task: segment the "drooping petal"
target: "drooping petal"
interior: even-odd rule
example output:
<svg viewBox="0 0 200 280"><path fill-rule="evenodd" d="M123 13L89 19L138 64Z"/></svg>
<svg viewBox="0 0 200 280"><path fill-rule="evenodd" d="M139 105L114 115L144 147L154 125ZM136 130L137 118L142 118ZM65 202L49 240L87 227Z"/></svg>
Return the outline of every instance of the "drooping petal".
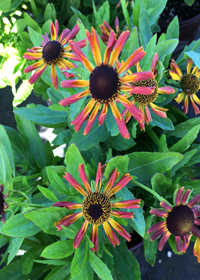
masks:
<svg viewBox="0 0 200 280"><path fill-rule="evenodd" d="M42 66L37 70L36 71L29 79L29 83L32 84L40 77L46 68L48 66L45 64Z"/></svg>
<svg viewBox="0 0 200 280"><path fill-rule="evenodd" d="M58 42L62 42L64 39L64 38L68 37L67 36L70 32L71 31L67 28L63 30L58 39Z"/></svg>
<svg viewBox="0 0 200 280"><path fill-rule="evenodd" d="M161 201L160 204L161 207L168 211L171 211L172 209L171 205L170 205L166 202L165 201Z"/></svg>
<svg viewBox="0 0 200 280"><path fill-rule="evenodd" d="M168 215L168 213L166 211L158 209L151 209L150 212L150 214L155 215L161 217L167 217Z"/></svg>
<svg viewBox="0 0 200 280"><path fill-rule="evenodd" d="M134 65L144 57L146 52L143 49L143 47L139 47L141 48L136 49L130 56L122 65L118 71L118 74L120 74L124 72L129 68L130 68Z"/></svg>
<svg viewBox="0 0 200 280"><path fill-rule="evenodd" d="M144 87L134 86L129 87L131 88L126 87L127 89L126 91L130 93L136 94L149 95L153 93L154 89L154 87Z"/></svg>
<svg viewBox="0 0 200 280"><path fill-rule="evenodd" d="M187 203L187 206L191 208L196 204L198 204L200 201L200 194L197 195Z"/></svg>
<svg viewBox="0 0 200 280"><path fill-rule="evenodd" d="M91 238L92 243L93 241L94 246L91 250L94 252L97 252L98 250L98 226L94 224L92 227Z"/></svg>
<svg viewBox="0 0 200 280"><path fill-rule="evenodd" d="M24 73L28 73L40 67L40 65L41 67L44 62L44 60L42 59L37 62L31 65L24 69Z"/></svg>
<svg viewBox="0 0 200 280"><path fill-rule="evenodd" d="M87 135L90 131L92 127L97 115L101 104L98 102L97 103L88 120L84 130L83 135Z"/></svg>
<svg viewBox="0 0 200 280"><path fill-rule="evenodd" d="M79 24L76 24L68 35L62 40L61 44L64 45L70 40L74 38L77 34L79 32L80 28L78 25Z"/></svg>
<svg viewBox="0 0 200 280"><path fill-rule="evenodd" d="M197 94L193 94L193 98L196 103L200 106L200 99L195 95Z"/></svg>
<svg viewBox="0 0 200 280"><path fill-rule="evenodd" d="M149 122L152 122L152 118L149 110L148 105L144 105L145 107L145 111L144 109L145 113L144 114L146 123L149 124Z"/></svg>
<svg viewBox="0 0 200 280"><path fill-rule="evenodd" d="M106 186L103 193L106 195L108 194L108 193L112 188L114 183L117 179L120 173L120 172L117 171L117 168L115 168L112 173Z"/></svg>
<svg viewBox="0 0 200 280"><path fill-rule="evenodd" d="M25 59L32 60L42 59L42 52L31 52L27 53L24 53L24 56L23 56Z"/></svg>
<svg viewBox="0 0 200 280"><path fill-rule="evenodd" d="M108 109L108 105L104 103L103 106L102 110L98 118L99 123L100 127L103 123L106 117Z"/></svg>
<svg viewBox="0 0 200 280"><path fill-rule="evenodd" d="M187 62L187 65L186 70L187 74L190 74L193 62L193 60L189 58Z"/></svg>
<svg viewBox="0 0 200 280"><path fill-rule="evenodd" d="M195 257L196 256L198 262L200 263L200 238L197 237L197 238L194 245L193 249L193 253Z"/></svg>
<svg viewBox="0 0 200 280"><path fill-rule="evenodd" d="M128 212L122 211L112 210L111 213L111 215L115 216L113 217L122 218L133 218L133 214L134 215L132 212Z"/></svg>
<svg viewBox="0 0 200 280"><path fill-rule="evenodd" d="M185 114L188 112L188 106L189 104L188 95L185 95L184 104L184 110L183 110Z"/></svg>
<svg viewBox="0 0 200 280"><path fill-rule="evenodd" d="M152 234L150 233L155 232L161 229L166 229L164 230L168 229L166 227L166 221L163 221L159 222L151 226L147 231L148 234Z"/></svg>
<svg viewBox="0 0 200 280"><path fill-rule="evenodd" d="M158 250L161 251L168 240L171 234L169 231L166 231L162 237L161 238L158 244Z"/></svg>
<svg viewBox="0 0 200 280"><path fill-rule="evenodd" d="M193 99L193 98L192 94L190 97L191 103L195 113L195 115L200 114L200 111L198 107L195 103Z"/></svg>
<svg viewBox="0 0 200 280"><path fill-rule="evenodd" d="M132 178L133 177L128 174L130 173L126 173L126 174L122 176L122 177L116 185L108 192L107 197L109 197L109 198L120 190L131 181Z"/></svg>
<svg viewBox="0 0 200 280"><path fill-rule="evenodd" d="M53 63L51 66L51 79L52 83L56 90L58 87L58 82L56 70L56 67Z"/></svg>
<svg viewBox="0 0 200 280"><path fill-rule="evenodd" d="M154 77L153 73L150 71L146 71L142 72L139 72L127 75L123 76L125 77L120 78L120 80L122 83L133 82L149 79L153 79Z"/></svg>
<svg viewBox="0 0 200 280"><path fill-rule="evenodd" d="M103 225L104 230L109 240L114 247L116 246L114 245L119 245L120 243L119 239L118 238L114 232L111 228L109 224L107 223L109 222L104 222Z"/></svg>
<svg viewBox="0 0 200 280"><path fill-rule="evenodd" d="M174 59L172 59L171 62L170 67L177 73L180 78L184 77L183 76L183 74L181 70Z"/></svg>
<svg viewBox="0 0 200 280"><path fill-rule="evenodd" d="M89 81L85 80L80 80L77 79L73 80L66 80L61 82L61 86L64 88L68 88L79 87L85 87L89 86Z"/></svg>
<svg viewBox="0 0 200 280"><path fill-rule="evenodd" d="M141 207L139 206L141 205L137 205L141 203L141 199L130 199L132 200L128 200L117 202L112 203L112 207L116 208L120 208L133 209Z"/></svg>
<svg viewBox="0 0 200 280"><path fill-rule="evenodd" d="M171 87L165 86L167 87L162 87L158 88L158 93L169 94L171 94L175 92L175 90Z"/></svg>
<svg viewBox="0 0 200 280"><path fill-rule="evenodd" d="M79 231L76 235L73 242L73 248L76 249L77 249L79 245L83 238L88 226L88 222L86 221L84 221L83 225L82 225L80 230Z"/></svg>
<svg viewBox="0 0 200 280"><path fill-rule="evenodd" d="M175 80L176 81L181 81L181 77L175 72L173 70L169 70L169 72L171 79Z"/></svg>
<svg viewBox="0 0 200 280"><path fill-rule="evenodd" d="M97 34L94 28L92 26L91 30L92 28L92 35L90 34L88 30L86 30L86 35L90 45L92 52L94 58L97 66L101 65L102 61L101 59L101 55L99 43Z"/></svg>
<svg viewBox="0 0 200 280"><path fill-rule="evenodd" d="M117 124L119 130L121 134L124 138L129 139L130 137L128 130L122 117L119 111L114 103L115 102L109 102L112 112Z"/></svg>
<svg viewBox="0 0 200 280"><path fill-rule="evenodd" d="M87 194L84 190L79 184L73 177L70 173L66 172L65 171L65 175L63 176L76 190L84 196L85 196L86 198Z"/></svg>
<svg viewBox="0 0 200 280"><path fill-rule="evenodd" d="M151 70L154 75L155 75L155 70L157 65L158 59L158 55L159 54L155 53L152 61Z"/></svg>
<svg viewBox="0 0 200 280"><path fill-rule="evenodd" d="M154 113L163 118L166 118L167 116L165 112L162 111L166 111L169 109L166 109L159 107L156 105L152 103L150 104L149 105L154 112Z"/></svg>
<svg viewBox="0 0 200 280"><path fill-rule="evenodd" d="M185 205L191 193L191 190L189 189L187 189L184 194L182 198L181 204Z"/></svg>
<svg viewBox="0 0 200 280"><path fill-rule="evenodd" d="M183 91L182 93L178 94L178 95L175 99L175 101L179 104L181 101L182 103L182 99L183 100L185 95Z"/></svg>
<svg viewBox="0 0 200 280"><path fill-rule="evenodd" d="M199 238L200 238L200 229L198 229L194 224L192 228L192 233Z"/></svg>
<svg viewBox="0 0 200 280"><path fill-rule="evenodd" d="M68 209L77 209L82 208L82 204L75 203L66 201L60 201L53 204L54 207L66 207Z"/></svg>
<svg viewBox="0 0 200 280"><path fill-rule="evenodd" d="M115 34L113 30L110 32L110 34L107 44L106 49L104 54L104 58L103 60L104 64L108 64L110 56L110 54L114 45L115 41Z"/></svg>
<svg viewBox="0 0 200 280"><path fill-rule="evenodd" d="M111 218L109 218L108 221L117 232L128 241L132 240L131 239L131 236L121 225Z"/></svg>
<svg viewBox="0 0 200 280"><path fill-rule="evenodd" d="M162 227L163 228L160 228L155 232L151 235L150 240L153 241L160 237L160 236L166 232L166 229Z"/></svg>
<svg viewBox="0 0 200 280"><path fill-rule="evenodd" d="M98 191L100 191L102 182L102 170L103 168L100 162L98 165L96 176L95 183L95 191L97 191L97 187L98 181L99 183L99 190Z"/></svg>
<svg viewBox="0 0 200 280"><path fill-rule="evenodd" d="M82 212L78 212L78 213L71 214L64 217L60 220L54 223L54 224L57 228L58 232L59 231L63 229L61 226L61 225L67 227L73 223L81 217L83 216Z"/></svg>
<svg viewBox="0 0 200 280"><path fill-rule="evenodd" d="M91 188L88 181L85 171L84 164L82 163L81 165L80 163L78 168L81 179L88 193L92 193Z"/></svg>
<svg viewBox="0 0 200 280"><path fill-rule="evenodd" d="M72 104L76 102L80 99L86 96L90 93L90 90L88 89L86 90L85 90L81 92L71 96L64 99L59 102L60 105L65 106ZM61 85L62 87L62 84Z"/></svg>

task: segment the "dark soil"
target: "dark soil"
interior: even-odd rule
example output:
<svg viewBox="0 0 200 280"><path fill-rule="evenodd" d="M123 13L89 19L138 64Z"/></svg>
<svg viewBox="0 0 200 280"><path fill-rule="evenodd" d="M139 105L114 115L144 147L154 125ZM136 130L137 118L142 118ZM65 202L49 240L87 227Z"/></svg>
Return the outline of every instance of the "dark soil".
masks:
<svg viewBox="0 0 200 280"><path fill-rule="evenodd" d="M200 14L200 0L195 0L195 1L192 6L187 6L189 5L185 4L184 0L168 0L167 3L167 4L163 12L160 17L162 19L168 21L166 22L171 22L171 21L177 14L179 21L183 21L194 17Z"/></svg>

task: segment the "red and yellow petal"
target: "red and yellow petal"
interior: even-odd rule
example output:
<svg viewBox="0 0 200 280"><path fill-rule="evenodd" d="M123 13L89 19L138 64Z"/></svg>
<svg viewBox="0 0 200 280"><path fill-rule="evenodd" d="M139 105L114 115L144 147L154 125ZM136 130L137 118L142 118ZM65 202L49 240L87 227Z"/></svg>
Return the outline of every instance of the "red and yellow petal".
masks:
<svg viewBox="0 0 200 280"><path fill-rule="evenodd" d="M36 71L29 79L29 83L32 84L40 77L46 68L47 66L47 64L44 64L37 70Z"/></svg>
<svg viewBox="0 0 200 280"><path fill-rule="evenodd" d="M31 53L24 53L24 56L23 56L25 59L32 60L42 59L42 52L35 52Z"/></svg>
<svg viewBox="0 0 200 280"><path fill-rule="evenodd" d="M157 65L158 59L158 55L159 54L155 53L152 61L151 70L154 75L155 75L155 70Z"/></svg>
<svg viewBox="0 0 200 280"><path fill-rule="evenodd" d="M132 240L131 239L131 236L121 225L111 218L109 218L108 221L117 232L128 241Z"/></svg>
<svg viewBox="0 0 200 280"><path fill-rule="evenodd" d="M123 47L129 36L130 31L126 31L122 32L117 41L113 49L112 53L110 57L110 61L109 62L110 66L113 66L115 63Z"/></svg>
<svg viewBox="0 0 200 280"><path fill-rule="evenodd" d="M102 170L103 168L100 162L98 165L96 176L95 183L95 191L97 191L97 187L99 181L99 190L98 191L100 191L102 182Z"/></svg>
<svg viewBox="0 0 200 280"><path fill-rule="evenodd" d="M200 194L199 194L197 195L187 203L187 206L191 208L194 206L196 206L194 205L200 203Z"/></svg>
<svg viewBox="0 0 200 280"><path fill-rule="evenodd" d="M166 211L158 209L151 209L150 212L150 214L155 215L159 217L168 217L168 213Z"/></svg>
<svg viewBox="0 0 200 280"><path fill-rule="evenodd" d="M85 87L89 86L89 81L85 80L81 80L75 79L77 80L66 80L61 82L61 86L64 88L68 88L79 87Z"/></svg>
<svg viewBox="0 0 200 280"><path fill-rule="evenodd" d="M175 99L175 101L179 104L181 101L182 103L182 99L183 100L185 95L183 91L182 93L178 94L178 95Z"/></svg>
<svg viewBox="0 0 200 280"><path fill-rule="evenodd" d="M160 206L166 210L167 211L171 211L172 210L172 206L166 202L165 201L161 201L160 204Z"/></svg>
<svg viewBox="0 0 200 280"><path fill-rule="evenodd" d="M65 175L63 176L76 190L84 196L85 196L86 198L87 194L84 190L79 184L73 177L70 173L66 172L65 171Z"/></svg>
<svg viewBox="0 0 200 280"><path fill-rule="evenodd" d="M132 178L133 177L128 174L130 173L126 173L126 174L122 176L122 177L116 185L108 192L107 197L109 198L120 190L131 181Z"/></svg>
<svg viewBox="0 0 200 280"><path fill-rule="evenodd" d="M175 90L171 87L165 86L167 87L162 87L158 88L158 93L167 94L171 94L175 92Z"/></svg>
<svg viewBox="0 0 200 280"><path fill-rule="evenodd" d="M151 226L147 231L148 234L151 234L152 232L156 232L162 229L164 229L164 231L167 230L166 225L166 221L163 221L159 222Z"/></svg>
<svg viewBox="0 0 200 280"><path fill-rule="evenodd" d="M114 184L114 183L117 179L120 173L120 172L117 171L117 168L115 168L112 173L106 186L103 193L106 195L108 194L108 193L112 188Z"/></svg>
<svg viewBox="0 0 200 280"><path fill-rule="evenodd" d="M149 104L149 105L154 112L154 113L163 118L166 118L167 116L165 112L162 111L166 111L169 109L166 109L159 107L156 105L152 103Z"/></svg>
<svg viewBox="0 0 200 280"><path fill-rule="evenodd" d="M114 45L115 41L115 34L113 30L110 32L110 34L107 44L106 49L104 55L103 63L106 64L108 64L110 56L110 54Z"/></svg>
<svg viewBox="0 0 200 280"><path fill-rule="evenodd" d="M154 77L153 73L150 71L147 71L143 72L139 72L128 75L123 76L125 77L120 78L121 83L135 82L138 81L149 79L153 79Z"/></svg>
<svg viewBox="0 0 200 280"><path fill-rule="evenodd" d="M57 39L58 33L58 22L56 19L55 23L55 27L52 21L50 25L50 29L51 39L52 41Z"/></svg>
<svg viewBox="0 0 200 280"><path fill-rule="evenodd" d="M115 102L109 102L109 104L111 108L112 112L117 124L119 130L121 134L124 138L129 139L130 136L128 130L122 117L119 111L114 103Z"/></svg>
<svg viewBox="0 0 200 280"><path fill-rule="evenodd" d="M187 74L190 74L193 62L193 60L192 59L188 59L186 69Z"/></svg>
<svg viewBox="0 0 200 280"><path fill-rule="evenodd" d="M80 244L80 243L82 240L87 229L89 223L86 221L84 221L83 225L82 225L80 230L79 231L76 235L73 242L73 248L77 249Z"/></svg>
<svg viewBox="0 0 200 280"><path fill-rule="evenodd" d="M58 82L56 70L56 67L53 63L51 66L51 80L53 85L57 90L58 86Z"/></svg>
<svg viewBox="0 0 200 280"><path fill-rule="evenodd" d="M92 193L92 191L87 178L84 167L84 166L83 162L82 164L80 164L78 168L81 179L88 193Z"/></svg>
<svg viewBox="0 0 200 280"><path fill-rule="evenodd" d="M41 60L40 60L37 62L29 66L24 69L24 73L28 73L38 68L43 65L44 61L42 58Z"/></svg>
<svg viewBox="0 0 200 280"><path fill-rule="evenodd" d="M193 253L195 257L196 256L198 262L200 263L200 238L197 237L197 238L194 245L193 249Z"/></svg>
<svg viewBox="0 0 200 280"><path fill-rule="evenodd" d="M193 99L193 97L191 94L190 99L191 103L195 113L195 115L200 114L200 111L198 107L195 103Z"/></svg>
<svg viewBox="0 0 200 280"><path fill-rule="evenodd" d="M101 104L98 102L97 103L88 120L84 130L83 135L87 135L90 131L92 127L97 115Z"/></svg>
<svg viewBox="0 0 200 280"><path fill-rule="evenodd" d="M98 250L98 226L94 224L92 227L91 238L92 243L93 241L94 246L91 250L94 252L97 252Z"/></svg>
<svg viewBox="0 0 200 280"><path fill-rule="evenodd" d="M92 26L92 35L90 34L88 30L86 30L86 35L90 45L95 61L97 66L101 65L102 61L101 58L101 54L99 44L98 37L96 32L94 28Z"/></svg>
<svg viewBox="0 0 200 280"><path fill-rule="evenodd" d="M73 223L81 217L83 216L82 212L78 212L78 213L71 214L64 217L60 220L54 223L54 224L57 228L58 232L59 231L63 229L61 226L61 225L67 227Z"/></svg>
<svg viewBox="0 0 200 280"><path fill-rule="evenodd" d="M181 79L183 76L183 74L181 70L174 59L172 59L171 62L170 66L177 74Z"/></svg>
<svg viewBox="0 0 200 280"><path fill-rule="evenodd" d="M134 215L132 212L128 212L122 211L112 210L111 213L112 216L119 218L133 218L133 214Z"/></svg>
<svg viewBox="0 0 200 280"><path fill-rule="evenodd" d="M108 109L108 105L107 104L103 104L103 107L101 112L98 118L99 124L101 126L105 120L107 113Z"/></svg>
<svg viewBox="0 0 200 280"><path fill-rule="evenodd" d="M82 204L75 203L66 201L60 201L53 204L54 207L66 207L68 209L77 209L82 208Z"/></svg>
<svg viewBox="0 0 200 280"><path fill-rule="evenodd" d="M183 110L185 114L188 112L188 108L189 102L188 95L185 95L184 102L184 106L183 104L184 109Z"/></svg>
<svg viewBox="0 0 200 280"><path fill-rule="evenodd" d="M132 199L130 200L129 200L117 202L112 203L112 207L117 208L133 209L141 207L139 206L141 205L137 205L141 203L141 199Z"/></svg>
<svg viewBox="0 0 200 280"><path fill-rule="evenodd" d="M161 251L168 240L171 234L169 231L166 231L160 240L158 244L158 250Z"/></svg>
<svg viewBox="0 0 200 280"><path fill-rule="evenodd" d="M200 106L200 99L195 95L197 94L193 94L193 98L196 103Z"/></svg>
<svg viewBox="0 0 200 280"><path fill-rule="evenodd" d="M104 222L103 225L104 230L109 240L114 247L116 246L114 245L119 245L120 243L119 239L118 238L114 232L111 228L109 224L107 223L109 222Z"/></svg>
<svg viewBox="0 0 200 280"><path fill-rule="evenodd" d="M60 105L65 106L72 104L76 102L82 98L86 96L90 93L90 90L88 89L86 90L85 90L81 92L71 96L64 99L59 102ZM61 81L61 85L62 87L62 83Z"/></svg>

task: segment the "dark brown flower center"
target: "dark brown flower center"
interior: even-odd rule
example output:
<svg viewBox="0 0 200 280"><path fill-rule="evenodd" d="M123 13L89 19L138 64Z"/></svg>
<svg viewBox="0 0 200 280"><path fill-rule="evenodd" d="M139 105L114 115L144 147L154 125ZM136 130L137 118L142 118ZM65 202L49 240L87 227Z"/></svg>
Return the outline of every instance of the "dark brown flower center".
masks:
<svg viewBox="0 0 200 280"><path fill-rule="evenodd" d="M171 212L169 212L169 214L166 220L167 224L167 228L170 232L172 234L176 236L183 236L187 234L191 231L194 224L194 215L192 210L186 205L180 205L178 206L174 206Z"/></svg>
<svg viewBox="0 0 200 280"><path fill-rule="evenodd" d="M111 212L111 203L109 199L105 195L98 192L96 192L89 194L84 200L82 209L83 215L86 221L87 221L91 224L101 225L102 224L106 221L107 221L110 216Z"/></svg>
<svg viewBox="0 0 200 280"><path fill-rule="evenodd" d="M0 216L1 214L1 213L4 209L4 202L3 193L0 192Z"/></svg>
<svg viewBox="0 0 200 280"><path fill-rule="evenodd" d="M199 79L193 74L186 74L186 76L185 74L181 80L181 84L182 90L183 90L185 94L190 95L197 93L197 92L199 89Z"/></svg>
<svg viewBox="0 0 200 280"><path fill-rule="evenodd" d="M154 79L146 79L148 80L137 81L133 83L133 86L144 87L154 87L154 91L150 94L149 95L137 94L133 94L134 98L134 100L142 105L147 105L151 103L156 100L156 99L158 95L158 85L156 80Z"/></svg>
<svg viewBox="0 0 200 280"><path fill-rule="evenodd" d="M113 101L117 96L120 90L121 84L118 73L117 72L114 68L108 65L101 64L101 65L96 67L92 72L90 75L89 85L91 94L94 99L101 103L107 103Z"/></svg>
<svg viewBox="0 0 200 280"><path fill-rule="evenodd" d="M52 64L56 64L62 57L64 52L64 50L61 44L57 41L53 40L46 43L43 48L42 54L43 54L42 56L45 62L46 63L50 65Z"/></svg>

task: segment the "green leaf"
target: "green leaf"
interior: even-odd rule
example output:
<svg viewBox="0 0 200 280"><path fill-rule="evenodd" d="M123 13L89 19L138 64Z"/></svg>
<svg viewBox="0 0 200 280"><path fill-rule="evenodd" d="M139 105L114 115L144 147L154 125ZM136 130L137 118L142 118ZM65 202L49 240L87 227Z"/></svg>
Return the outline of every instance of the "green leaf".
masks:
<svg viewBox="0 0 200 280"><path fill-rule="evenodd" d="M22 276L21 260L17 260L19 261L12 262L9 266L4 266L4 268L0 270L0 279L5 279L14 280L18 279L23 280L27 280L27 276L23 275Z"/></svg>
<svg viewBox="0 0 200 280"><path fill-rule="evenodd" d="M86 29L89 30L91 29L91 25L87 17L86 17L78 10L73 7L71 7L71 9L74 13L75 14L77 19L81 19L81 20L83 23Z"/></svg>
<svg viewBox="0 0 200 280"><path fill-rule="evenodd" d="M56 15L56 11L54 5L52 3L48 3L45 9L44 14L44 18L45 22L49 20L55 21L57 17Z"/></svg>
<svg viewBox="0 0 200 280"><path fill-rule="evenodd" d="M14 157L13 150L11 144L11 143L5 129L1 124L0 127L0 140L2 143L5 149L9 159L10 164L12 168L12 173L14 177L15 175L15 168Z"/></svg>
<svg viewBox="0 0 200 280"><path fill-rule="evenodd" d="M19 250L24 240L24 238L12 238L10 242L8 251L9 253L8 258L7 265L10 264L11 260L12 261Z"/></svg>
<svg viewBox="0 0 200 280"><path fill-rule="evenodd" d="M125 139L121 134L116 135L118 136L109 137L106 141L109 145L110 147L115 149L119 151L122 151L127 150L133 147L133 145L134 147L136 143L131 136L129 139Z"/></svg>
<svg viewBox="0 0 200 280"><path fill-rule="evenodd" d="M139 26L139 30L140 30L139 34L141 45L145 48L152 37L153 35L152 33L150 24L148 14L146 8L145 2L146 1L142 0L140 2L140 9Z"/></svg>
<svg viewBox="0 0 200 280"><path fill-rule="evenodd" d="M53 145L60 146L60 145L69 143L70 139L71 139L72 135L70 131L71 130L64 130L59 133L58 134L52 142Z"/></svg>
<svg viewBox="0 0 200 280"><path fill-rule="evenodd" d="M151 181L152 189L160 195L164 197L165 197L166 193L168 193L168 192L171 187L172 183L171 181L167 181L166 177L162 174L161 173L157 173L152 177ZM179 164L178 162L177 166Z"/></svg>
<svg viewBox="0 0 200 280"><path fill-rule="evenodd" d="M53 224L58 221L65 216L66 216L69 210L65 209L67 208L53 207L48 207L50 208L45 208L37 210L32 211L23 215L30 220L47 233L52 234L59 235L59 233L62 235L62 231L64 235L64 230L59 231L61 232L57 232L57 227Z"/></svg>
<svg viewBox="0 0 200 280"><path fill-rule="evenodd" d="M155 48L155 53L159 53L158 54L159 59L162 63L165 59L165 57L173 52L178 44L178 39L173 39L169 40L166 40L162 42L159 43Z"/></svg>
<svg viewBox="0 0 200 280"><path fill-rule="evenodd" d="M106 1L99 7L98 11L96 11L96 8L94 4L94 1L92 1L93 6L94 18L95 22L95 26L94 26L96 31L97 31L98 35L100 32L101 34L99 25L103 23L105 19L109 24L110 16L110 8L109 3L110 2Z"/></svg>
<svg viewBox="0 0 200 280"><path fill-rule="evenodd" d="M71 264L71 275L73 280L92 279L93 279L93 271L89 264L89 253L90 249L87 243L85 242L81 244L80 244L76 251L75 250L75 254Z"/></svg>
<svg viewBox="0 0 200 280"><path fill-rule="evenodd" d="M178 18L179 17L175 16L168 26L167 28L166 37L167 40L171 39L175 39L179 38L179 23Z"/></svg>
<svg viewBox="0 0 200 280"><path fill-rule="evenodd" d="M127 173L129 161L129 157L126 155L124 156L117 156L114 158L113 158L107 163L106 168L104 174L104 176L108 179L111 175L115 168L117 168L117 172L118 170L121 174L122 177L125 173Z"/></svg>
<svg viewBox="0 0 200 280"><path fill-rule="evenodd" d="M81 184L82 184L82 181L79 174L78 169L79 165L83 163L85 165L84 160L79 150L75 144L71 144L67 151L65 155L65 163L67 167L67 172L71 174L75 180ZM87 170L85 166L85 171L87 175Z"/></svg>
<svg viewBox="0 0 200 280"><path fill-rule="evenodd" d="M26 251L24 255L22 257L22 271L23 275L25 275L29 274L33 270L34 260L35 258L39 258L40 255L43 248L43 245L41 248L41 245L35 245L35 246Z"/></svg>
<svg viewBox="0 0 200 280"><path fill-rule="evenodd" d="M33 29L30 27L28 27L28 30L31 41L33 44L33 46L40 46L42 43L42 38L41 34L37 32Z"/></svg>
<svg viewBox="0 0 200 280"><path fill-rule="evenodd" d="M150 109L151 114L152 118L152 120L151 125L160 127L161 128L165 130L174 130L174 127L172 121L168 118L163 118L159 116L152 111L152 109Z"/></svg>
<svg viewBox="0 0 200 280"><path fill-rule="evenodd" d="M1 232L3 234L12 237L26 237L34 235L40 231L40 227L39 229L34 223L24 217L23 213L19 213L21 214L17 214L14 216L9 218L3 226L2 225Z"/></svg>
<svg viewBox="0 0 200 280"><path fill-rule="evenodd" d="M190 130L189 131L185 136L172 146L169 149L169 151L173 151L182 153L183 152L189 148L192 143L196 138L198 134L200 129L200 125L198 125L194 127Z"/></svg>
<svg viewBox="0 0 200 280"><path fill-rule="evenodd" d="M148 63L152 61L153 57L155 52L154 51L156 45L157 35L158 34L154 34L148 43L146 47L146 53L144 58L142 59L140 65L141 63L141 66L142 70L144 66L148 64Z"/></svg>
<svg viewBox="0 0 200 280"><path fill-rule="evenodd" d="M131 31L129 35L129 37L124 46L122 50L121 56L120 56L123 61L124 59L124 61L128 59L131 54L138 48L139 48L138 33L137 29L135 26Z"/></svg>
<svg viewBox="0 0 200 280"><path fill-rule="evenodd" d="M36 21L31 18L28 14L28 13L25 12L24 15L24 19L26 23L26 25L30 28L31 28L36 31L39 32L41 32L41 30L39 26L36 22ZM39 44L38 46L40 46ZM42 41L42 38L41 39Z"/></svg>
<svg viewBox="0 0 200 280"><path fill-rule="evenodd" d="M110 271L105 264L101 261L99 257L97 257L90 249L89 252L89 261L91 266L100 279L105 280L111 280L113 279Z"/></svg>
<svg viewBox="0 0 200 280"><path fill-rule="evenodd" d="M19 131L23 141L26 146L34 158L38 165L42 168L46 166L47 159L46 156L42 140L39 135L33 123L15 114L17 122L17 127Z"/></svg>
<svg viewBox="0 0 200 280"><path fill-rule="evenodd" d="M62 127L66 127L67 125L68 113L65 111L60 111L52 110L48 107L41 105L37 105L29 104L28 107L17 108L14 113L24 118L33 122L34 123L42 126L54 128L55 127L57 128Z"/></svg>
<svg viewBox="0 0 200 280"><path fill-rule="evenodd" d="M137 176L140 183L144 183L150 181L151 177L155 174L157 173L161 173L165 172L169 170L183 158L181 154L173 152L161 153L153 152L155 153L147 152L135 152L128 155L129 157L129 163L128 172L129 172L131 176Z"/></svg>
<svg viewBox="0 0 200 280"><path fill-rule="evenodd" d="M192 6L195 1L196 0L184 0L184 1L188 6Z"/></svg>
<svg viewBox="0 0 200 280"><path fill-rule="evenodd" d="M120 243L120 245L115 248L111 246L109 248L113 256L115 265L115 269L120 275L124 280L140 280L141 278L140 272L139 265L136 258L134 257L130 251L128 251L126 244Z"/></svg>
<svg viewBox="0 0 200 280"><path fill-rule="evenodd" d="M61 259L70 256L75 250L73 247L73 240L62 240L64 241L59 241L48 246L44 249L41 255L41 257L43 257L49 259Z"/></svg>
<svg viewBox="0 0 200 280"><path fill-rule="evenodd" d="M47 260L34 260L34 262L39 263L51 265L56 265L60 266L61 265L65 265L65 267L71 263L71 261L64 260L54 259L51 259Z"/></svg>
<svg viewBox="0 0 200 280"><path fill-rule="evenodd" d="M83 135L84 127L85 125L83 124L81 128L77 133L75 131L72 138L69 144L75 143L80 150L81 151L85 151L92 147L96 145L100 142L104 142L105 140L108 136L108 134L105 123L103 123L100 127L98 124L98 120L95 120L95 121L89 134L85 135L85 136Z"/></svg>
<svg viewBox="0 0 200 280"><path fill-rule="evenodd" d="M196 52L192 51L189 51L185 53L192 59L194 63L197 67L199 70L200 68L200 54Z"/></svg>
<svg viewBox="0 0 200 280"><path fill-rule="evenodd" d="M129 30L131 30L130 18L129 15L128 11L126 7L126 1L125 0L121 0L121 4L123 12L126 22L127 25Z"/></svg>
<svg viewBox="0 0 200 280"><path fill-rule="evenodd" d="M66 186L62 180L58 175L51 167L47 167L47 175L50 181L53 188L63 194L70 195L70 193L68 189L67 190Z"/></svg>
<svg viewBox="0 0 200 280"><path fill-rule="evenodd" d="M183 121L179 124L176 126L175 127L175 131L170 131L166 133L167 137L170 136L174 136L178 138L182 138L194 127L199 125L200 123L200 117L195 117L197 118L188 119L190 120Z"/></svg>
<svg viewBox="0 0 200 280"><path fill-rule="evenodd" d="M149 16L150 25L154 25L157 20L164 9L166 5L167 0L163 0L161 1L155 1L157 2L153 1L154 2L150 1L147 1L148 14Z"/></svg>
<svg viewBox="0 0 200 280"><path fill-rule="evenodd" d="M9 158L4 146L0 140L0 181L3 185L7 186L9 191L13 190L12 189L12 170L10 164Z"/></svg>
<svg viewBox="0 0 200 280"><path fill-rule="evenodd" d="M8 11L11 4L11 0L1 0L0 5L0 11L4 12Z"/></svg>
<svg viewBox="0 0 200 280"><path fill-rule="evenodd" d="M54 202L58 202L59 201L58 199L53 192L48 189L41 186L37 186L40 192L48 199Z"/></svg>
<svg viewBox="0 0 200 280"><path fill-rule="evenodd" d="M52 269L51 271L44 280L67 280L70 278L66 276L70 274L70 266L66 268L66 264L65 266L58 266Z"/></svg>

